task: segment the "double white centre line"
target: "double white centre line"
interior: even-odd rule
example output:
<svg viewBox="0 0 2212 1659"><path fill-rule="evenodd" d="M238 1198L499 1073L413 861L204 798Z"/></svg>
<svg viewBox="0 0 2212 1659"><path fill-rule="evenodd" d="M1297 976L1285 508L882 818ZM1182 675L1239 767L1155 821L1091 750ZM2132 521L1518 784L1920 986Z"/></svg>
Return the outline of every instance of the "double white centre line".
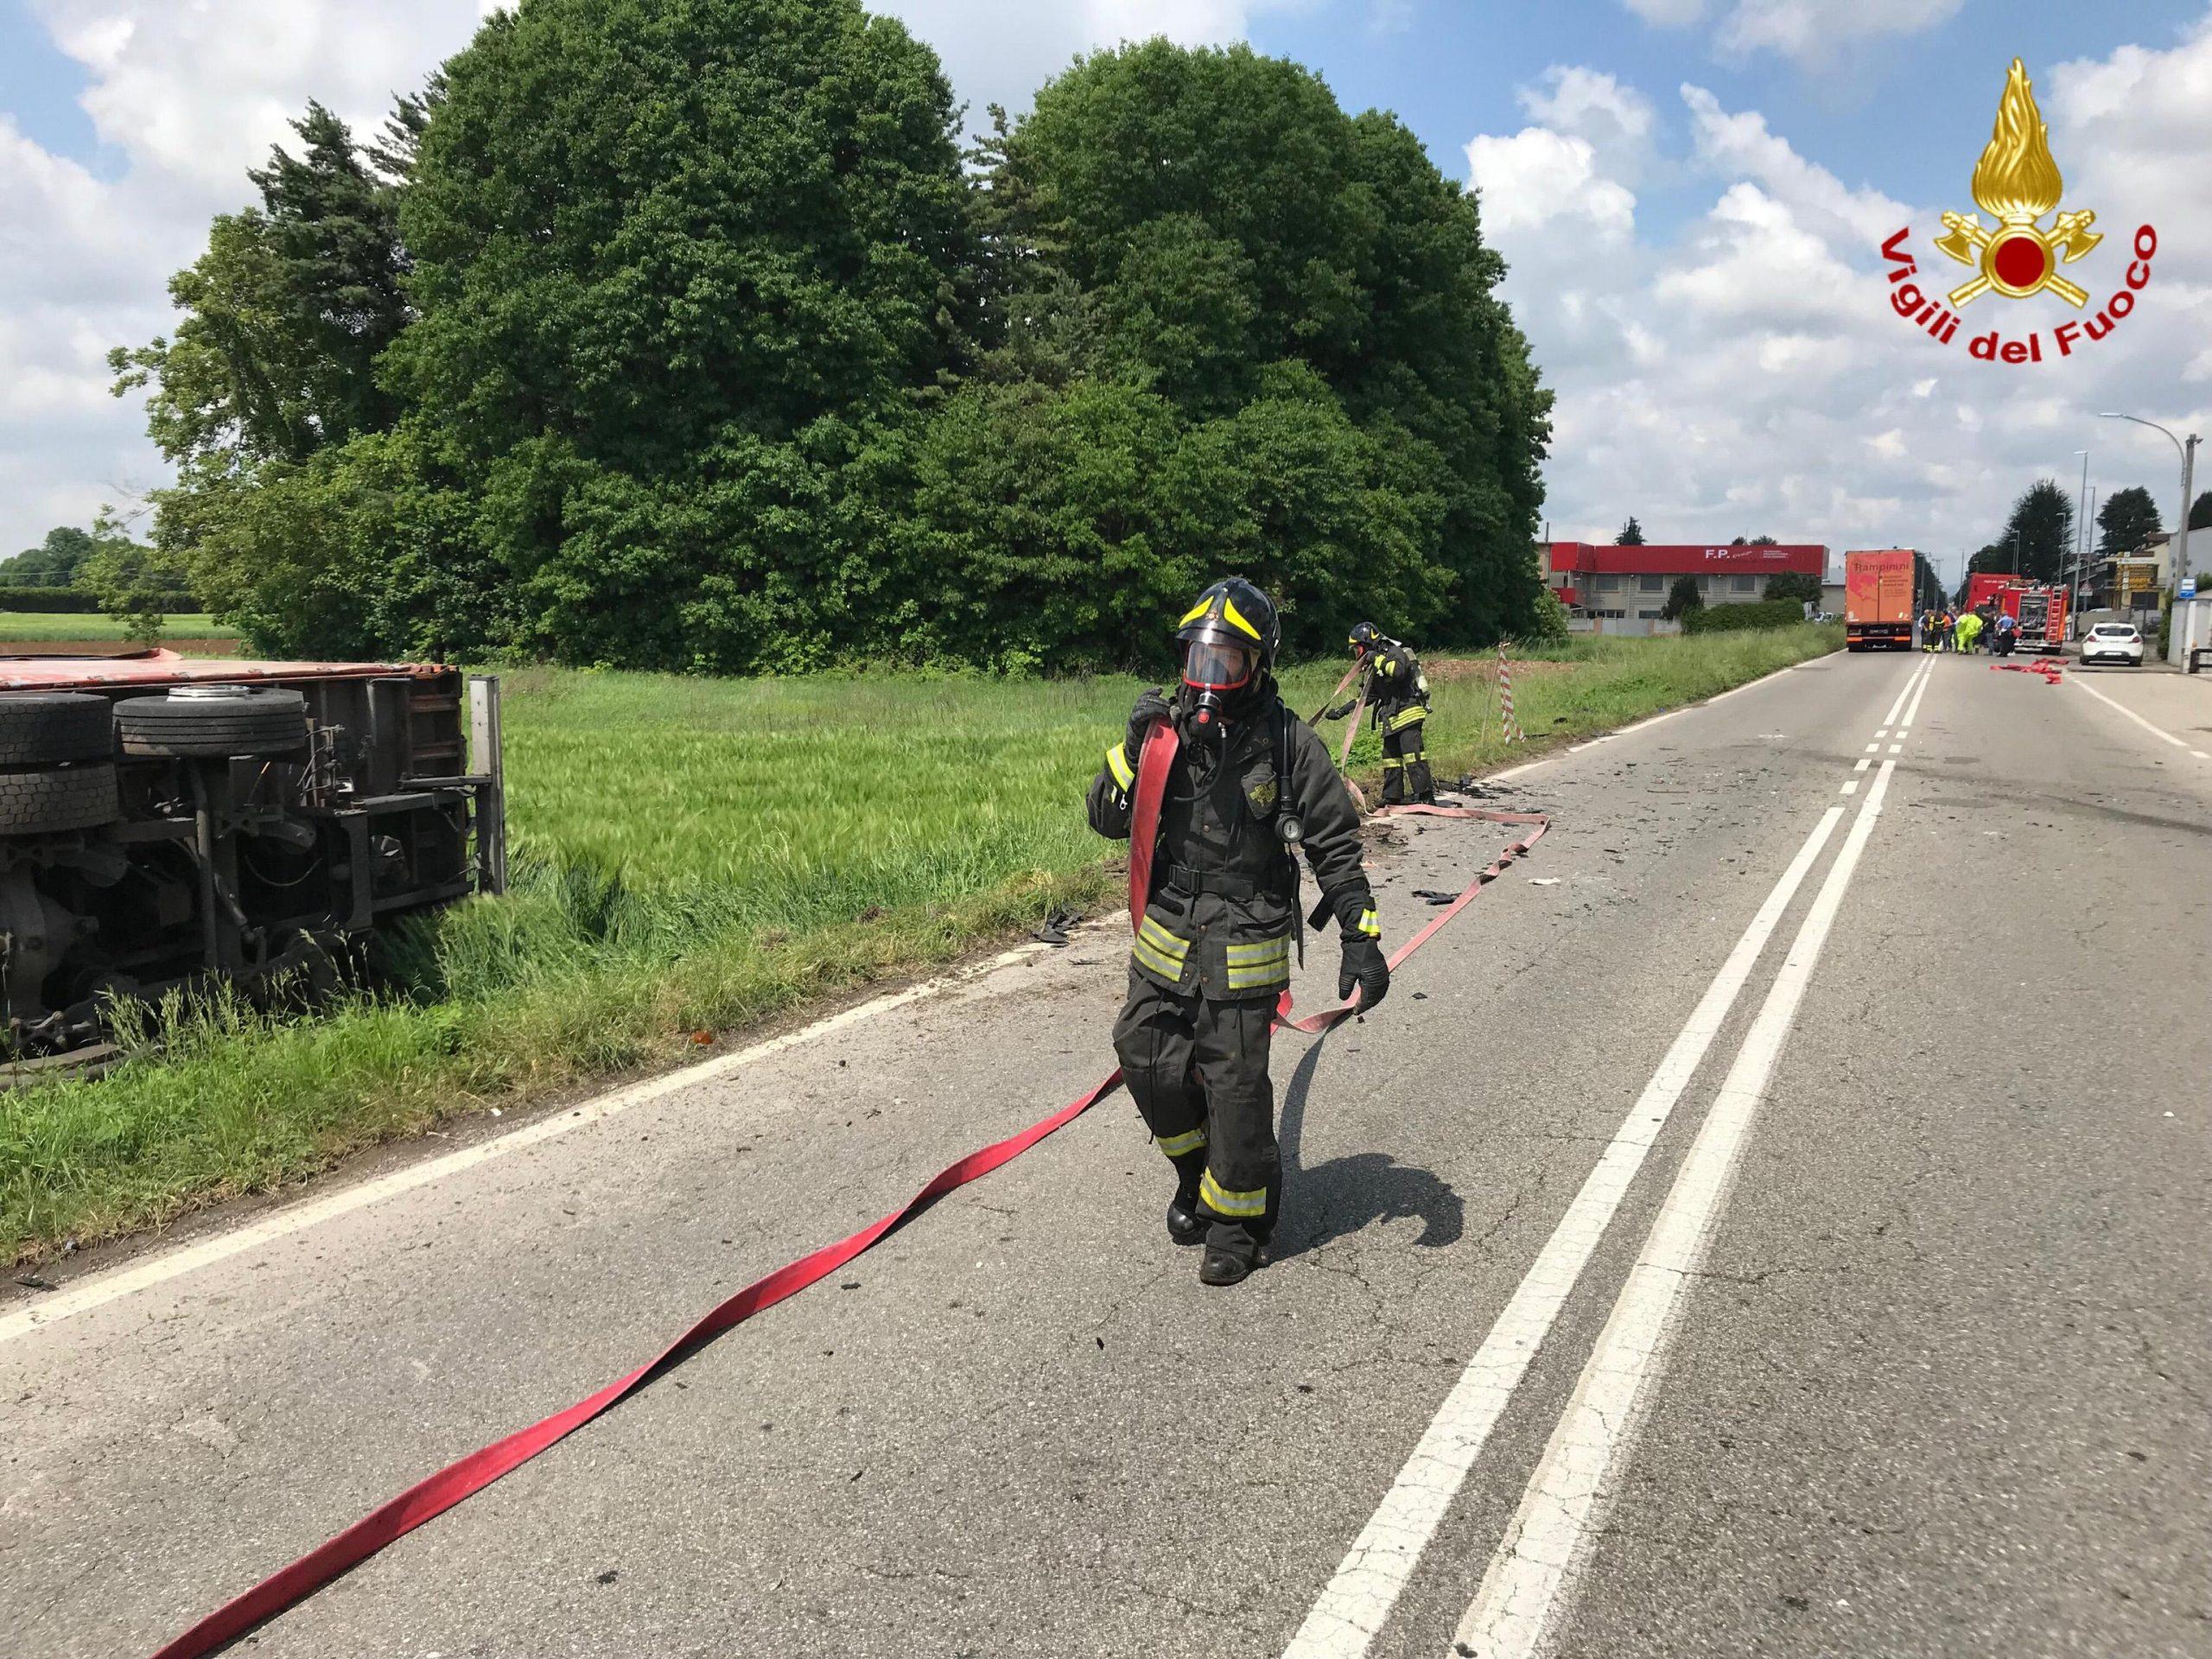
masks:
<svg viewBox="0 0 2212 1659"><path fill-rule="evenodd" d="M1826 810L1745 931L1520 1285L1289 1644L1283 1659L1361 1659L1386 1624L1427 1548L1677 1103L1732 1010L1762 952L1847 810L1840 804ZM1464 1648L1491 1659L1535 1649L1512 1644L1522 1615L1535 1615L1524 1634L1533 1645L1560 1609L1602 1481L1587 1479L1592 1413L1611 1414L1598 1385L1618 1390L1622 1364L1631 1368L1630 1395L1642 1397L1688 1270L1693 1270L1831 924L1883 803L1896 762L1885 760L1691 1151L1644 1251L1460 1632ZM1885 723L1895 730L1909 696L1916 714L1930 665L1923 664L1900 690ZM1627 1419L1606 1414L1615 1438L1603 1451L1605 1472L1627 1445Z"/></svg>
<svg viewBox="0 0 2212 1659"><path fill-rule="evenodd" d="M1885 760L1676 1178L1644 1249L1618 1299L1473 1602L1455 1634L1454 1650L1491 1659L1530 1659L1554 1632L1617 1483L1692 1279L1700 1273L1714 1225L1815 966L1883 804L1895 763Z"/></svg>

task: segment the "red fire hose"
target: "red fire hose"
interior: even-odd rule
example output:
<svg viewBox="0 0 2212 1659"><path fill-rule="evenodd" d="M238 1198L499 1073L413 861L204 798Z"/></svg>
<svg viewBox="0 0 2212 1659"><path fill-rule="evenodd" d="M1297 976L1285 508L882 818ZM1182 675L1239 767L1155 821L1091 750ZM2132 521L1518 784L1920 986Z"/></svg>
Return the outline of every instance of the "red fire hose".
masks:
<svg viewBox="0 0 2212 1659"><path fill-rule="evenodd" d="M642 1389L699 1347L745 1320L833 1274L950 1192L1003 1166L1111 1095L1122 1081L1119 1069L1078 1097L1027 1128L962 1158L937 1174L902 1206L856 1232L770 1273L714 1307L645 1363L551 1416L468 1454L391 1499L319 1547L214 1611L158 1650L154 1659L200 1659L303 1599L416 1528L464 1501ZM1141 752L1133 810L1130 866L1131 925L1141 919L1148 896L1160 807L1178 741L1171 725L1156 726ZM1394 971L1542 836L1549 824L1544 815L1465 808L1414 806L1385 809L1393 815L1453 817L1533 826L1535 831L1510 845L1389 959ZM1307 1034L1325 1032L1358 1012L1357 998L1301 1020L1294 1018L1287 991L1278 1005L1278 1022Z"/></svg>

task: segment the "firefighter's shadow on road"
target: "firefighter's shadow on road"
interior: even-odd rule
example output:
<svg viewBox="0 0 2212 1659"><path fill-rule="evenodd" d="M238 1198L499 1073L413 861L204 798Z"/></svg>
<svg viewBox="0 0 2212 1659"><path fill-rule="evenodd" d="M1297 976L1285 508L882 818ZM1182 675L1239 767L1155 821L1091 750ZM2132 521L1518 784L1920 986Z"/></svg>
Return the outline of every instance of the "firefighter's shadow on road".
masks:
<svg viewBox="0 0 2212 1659"><path fill-rule="evenodd" d="M1278 1137L1282 1161L1287 1222L1275 1240L1274 1260L1288 1260L1382 1222L1419 1218L1423 1230L1412 1243L1422 1248L1442 1248L1458 1242L1464 1233L1465 1205L1456 1192L1430 1170L1399 1163L1385 1152L1350 1154L1306 1170L1300 1166L1303 1122L1313 1077L1328 1035L1314 1039L1300 1060L1285 1090Z"/></svg>

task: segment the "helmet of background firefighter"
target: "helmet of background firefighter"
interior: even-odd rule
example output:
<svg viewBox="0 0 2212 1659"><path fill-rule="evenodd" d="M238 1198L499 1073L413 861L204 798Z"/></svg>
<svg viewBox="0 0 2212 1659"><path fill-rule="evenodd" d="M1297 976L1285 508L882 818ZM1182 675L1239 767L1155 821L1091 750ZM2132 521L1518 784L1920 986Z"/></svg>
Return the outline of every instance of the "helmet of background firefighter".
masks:
<svg viewBox="0 0 2212 1659"><path fill-rule="evenodd" d="M1372 622L1362 621L1351 630L1348 641L1356 656L1364 656L1378 645L1382 637Z"/></svg>
<svg viewBox="0 0 2212 1659"><path fill-rule="evenodd" d="M1273 669L1280 643L1280 623L1273 602L1262 590L1242 577L1230 577L1210 585L1179 620L1176 635L1182 646L1184 685L1201 728L1236 712L1256 696Z"/></svg>

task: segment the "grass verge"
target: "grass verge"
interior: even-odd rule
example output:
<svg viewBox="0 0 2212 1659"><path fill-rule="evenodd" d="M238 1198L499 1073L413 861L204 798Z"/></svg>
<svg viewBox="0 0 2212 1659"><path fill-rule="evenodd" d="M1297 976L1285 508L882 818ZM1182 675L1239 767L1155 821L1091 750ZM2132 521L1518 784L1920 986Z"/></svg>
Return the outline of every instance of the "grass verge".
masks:
<svg viewBox="0 0 2212 1659"><path fill-rule="evenodd" d="M14 612L0 609L0 642L48 645L58 642L99 644L107 648L118 648L127 644L127 623L124 619L99 613ZM218 626L211 616L204 613L179 613L164 619L163 643L236 637L236 630Z"/></svg>
<svg viewBox="0 0 2212 1659"><path fill-rule="evenodd" d="M691 1050L691 1032L738 1030L830 995L941 963L1035 924L1052 909L1110 904L1117 886L1081 816L1081 794L1123 721L1137 682L1003 683L893 675L741 683L535 670L509 675L506 739L517 880L505 900L474 900L419 924L391 942L390 966L412 995L358 998L314 1020L277 1020L231 1005L164 1014L160 1052L96 1082L50 1085L0 1099L0 1233L21 1260L72 1236L87 1241L162 1223L194 1206L300 1180L359 1147L493 1104L521 1105L614 1071L670 1063ZM1840 645L1839 630L1652 640L1587 639L1515 660L1516 711L1533 739L1569 741L1715 693ZM1502 744L1486 664L1435 662L1431 754L1447 775L1527 755ZM1301 714L1318 707L1340 670L1319 664L1286 675L1286 696ZM1354 747L1353 772L1372 773L1380 753L1369 733Z"/></svg>

